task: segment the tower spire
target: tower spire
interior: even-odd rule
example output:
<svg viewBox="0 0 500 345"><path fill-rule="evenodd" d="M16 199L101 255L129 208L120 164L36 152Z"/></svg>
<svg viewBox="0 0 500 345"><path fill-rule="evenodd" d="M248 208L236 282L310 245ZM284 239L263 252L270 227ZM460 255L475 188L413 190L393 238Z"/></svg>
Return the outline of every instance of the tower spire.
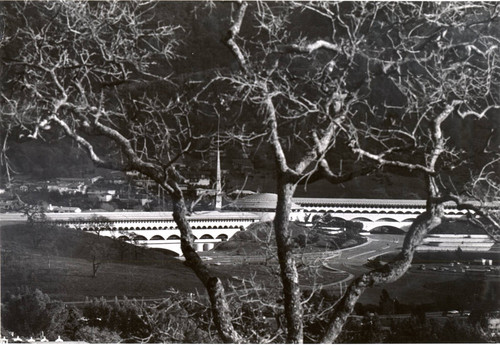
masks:
<svg viewBox="0 0 500 345"><path fill-rule="evenodd" d="M217 161L216 182L216 191L215 206L215 210L220 211L222 208L222 196L221 175L220 157L219 140L219 129L220 117L218 117L218 121L217 140Z"/></svg>

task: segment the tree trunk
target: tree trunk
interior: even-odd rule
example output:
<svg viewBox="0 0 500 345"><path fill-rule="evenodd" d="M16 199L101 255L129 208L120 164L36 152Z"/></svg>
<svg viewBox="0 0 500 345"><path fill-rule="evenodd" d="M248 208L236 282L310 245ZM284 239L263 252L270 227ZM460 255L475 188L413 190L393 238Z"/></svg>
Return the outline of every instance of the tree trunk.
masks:
<svg viewBox="0 0 500 345"><path fill-rule="evenodd" d="M354 280L350 285L340 300L332 311L330 321L327 330L321 339L321 343L332 343L340 334L349 316L353 312L355 304L366 288L376 285L395 281L406 273L411 264L416 247L421 243L425 235L441 223L441 214L436 215L434 212L427 211L417 217L411 226L405 238L402 250L393 262L386 264L381 268L362 275Z"/></svg>
<svg viewBox="0 0 500 345"><path fill-rule="evenodd" d="M276 237L278 255L280 266L281 278L283 286L285 316L287 324L287 343L303 343L303 310L301 302L301 293L298 275L292 249L291 234L289 228L289 218L293 195L295 190L295 185L284 181L283 176L278 176L278 199L276 207L276 213L274 221L274 229Z"/></svg>
<svg viewBox="0 0 500 345"><path fill-rule="evenodd" d="M189 224L187 220L187 210L182 193L176 185L173 185L174 191L175 192L171 193L173 205L173 216L181 234L181 249L186 260L186 264L192 269L206 288L211 304L214 322L220 337L226 343L239 343L243 341L232 325L232 319L228 303L225 297L225 292L222 283L218 277L211 275L207 266L199 256L194 249L194 238Z"/></svg>

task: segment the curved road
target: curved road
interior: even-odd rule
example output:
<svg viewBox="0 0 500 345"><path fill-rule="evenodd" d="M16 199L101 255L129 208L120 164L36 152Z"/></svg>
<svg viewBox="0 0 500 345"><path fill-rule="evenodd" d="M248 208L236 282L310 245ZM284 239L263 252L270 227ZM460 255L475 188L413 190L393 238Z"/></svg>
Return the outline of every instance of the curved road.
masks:
<svg viewBox="0 0 500 345"><path fill-rule="evenodd" d="M370 259L383 254L399 251L405 235L368 235L368 242L355 247L326 252L316 252L312 253L296 254L296 256L305 262L313 262L322 261L324 269L338 273L338 280L333 282L329 282L323 287L335 287L348 282L356 276L371 270L363 265ZM261 255L232 256L218 255L218 253L211 253L203 258L208 260L214 265L226 265L250 263L258 263L266 261L265 257Z"/></svg>

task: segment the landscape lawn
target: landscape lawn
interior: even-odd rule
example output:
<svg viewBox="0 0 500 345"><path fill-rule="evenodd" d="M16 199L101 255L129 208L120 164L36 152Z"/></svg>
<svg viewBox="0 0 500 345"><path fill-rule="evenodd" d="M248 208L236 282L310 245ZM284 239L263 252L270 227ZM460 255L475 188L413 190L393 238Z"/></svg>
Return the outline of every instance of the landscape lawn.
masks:
<svg viewBox="0 0 500 345"><path fill-rule="evenodd" d="M2 225L0 232L0 243L2 256L1 267L1 287L2 297L22 286L37 288L55 299L78 302L93 297L104 297L108 299L119 297L152 299L167 297L170 289L204 294L204 288L193 272L178 258L171 252L135 246L102 236L96 241L98 235L77 230L47 226L35 229L26 224ZM237 285L253 280L260 284L271 286L278 286L280 282L277 261L272 259L268 266L261 262L239 263L219 266L209 265L214 272L225 282L231 281ZM267 222L242 233L222 245L226 247L207 254L212 257L211 263L217 262L217 256L221 254L236 257L254 254L265 255L267 239L272 229ZM345 279L346 274L319 268L319 280L330 282ZM322 247L332 239L320 234L315 238L313 247L307 244L305 248L296 248L307 252L320 251ZM311 275L311 267L299 263L302 284L306 287L314 283L314 275ZM308 229L293 224L292 228L297 238ZM97 255L96 262L101 263L94 278L93 276L92 255Z"/></svg>
<svg viewBox="0 0 500 345"><path fill-rule="evenodd" d="M92 256L96 248L92 248L97 235L69 229L51 227L43 229L43 240L35 246L32 240L34 234L27 224L2 226L0 231L1 259L1 288L2 298L9 291L14 292L19 286L28 286L40 289L54 298L66 301L81 301L88 297L101 297L112 298L125 296L133 298L160 298L168 296L170 288L189 292L204 291L202 284L190 269L180 260L168 252L138 247L109 238L101 237L98 242L98 260L101 264L94 278L93 275Z"/></svg>

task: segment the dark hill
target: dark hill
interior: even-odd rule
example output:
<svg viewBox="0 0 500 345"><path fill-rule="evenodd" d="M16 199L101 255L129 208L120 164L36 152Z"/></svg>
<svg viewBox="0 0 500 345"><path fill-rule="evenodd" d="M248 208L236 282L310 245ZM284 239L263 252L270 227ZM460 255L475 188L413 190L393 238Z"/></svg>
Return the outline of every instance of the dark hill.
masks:
<svg viewBox="0 0 500 345"><path fill-rule="evenodd" d="M275 254L274 249L276 246L272 222L258 222L250 225L246 231L239 232L227 241L219 244L213 250L214 254L207 255L258 255ZM329 234L327 229L320 227L311 228L303 226L292 221L289 226L292 233L292 238L296 252L316 252L333 250L350 247L365 242L366 238L362 236L356 235L349 236L346 232L335 234Z"/></svg>

